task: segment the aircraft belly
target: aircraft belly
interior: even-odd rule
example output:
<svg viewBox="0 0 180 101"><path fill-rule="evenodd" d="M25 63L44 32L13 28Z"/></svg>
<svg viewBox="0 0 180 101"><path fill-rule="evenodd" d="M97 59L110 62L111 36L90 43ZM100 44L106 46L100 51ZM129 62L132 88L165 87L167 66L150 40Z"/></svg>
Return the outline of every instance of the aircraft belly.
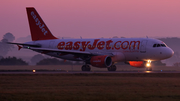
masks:
<svg viewBox="0 0 180 101"><path fill-rule="evenodd" d="M82 61L82 59L78 57L74 56L76 55L70 54L65 54L61 53L57 53L53 56L55 57L63 59L71 60L76 61ZM52 56L52 55L51 54L51 56Z"/></svg>
<svg viewBox="0 0 180 101"><path fill-rule="evenodd" d="M45 54L50 56L63 59L75 61L82 61L82 59L72 54L67 54L54 52L49 52L35 51L41 53L41 54Z"/></svg>
<svg viewBox="0 0 180 101"><path fill-rule="evenodd" d="M136 61L143 60L143 57L139 54L141 53L124 53L125 55L126 61L133 61L131 60Z"/></svg>
<svg viewBox="0 0 180 101"><path fill-rule="evenodd" d="M70 60L77 61L82 61L82 59L74 56L75 55L69 54L68 55L60 56L58 56L58 58Z"/></svg>

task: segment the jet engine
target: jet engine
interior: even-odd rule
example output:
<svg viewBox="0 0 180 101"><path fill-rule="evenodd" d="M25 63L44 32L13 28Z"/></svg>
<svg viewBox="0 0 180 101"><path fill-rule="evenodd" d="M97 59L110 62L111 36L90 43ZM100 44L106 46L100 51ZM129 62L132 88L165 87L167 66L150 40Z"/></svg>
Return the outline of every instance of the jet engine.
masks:
<svg viewBox="0 0 180 101"><path fill-rule="evenodd" d="M105 55L101 56L92 56L90 60L90 64L93 66L102 68L105 67L103 68L110 67L112 65L112 61L111 57L107 56L108 55Z"/></svg>

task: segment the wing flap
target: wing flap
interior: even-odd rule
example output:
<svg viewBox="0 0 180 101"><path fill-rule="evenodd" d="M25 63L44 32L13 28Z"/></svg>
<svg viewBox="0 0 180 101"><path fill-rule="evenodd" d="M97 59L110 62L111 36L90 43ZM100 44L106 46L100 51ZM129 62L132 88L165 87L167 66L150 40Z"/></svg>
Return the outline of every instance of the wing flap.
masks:
<svg viewBox="0 0 180 101"><path fill-rule="evenodd" d="M35 51L44 51L57 52L63 53L76 54L80 54L89 55L93 55L93 54L89 52L79 51L65 50L54 49L46 48L34 48L30 47L32 48L28 48Z"/></svg>

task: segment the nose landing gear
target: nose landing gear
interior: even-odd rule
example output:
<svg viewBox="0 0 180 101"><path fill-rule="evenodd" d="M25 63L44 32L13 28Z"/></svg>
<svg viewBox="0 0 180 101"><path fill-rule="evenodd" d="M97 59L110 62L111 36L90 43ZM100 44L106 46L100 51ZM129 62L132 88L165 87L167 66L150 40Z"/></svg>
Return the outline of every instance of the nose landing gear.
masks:
<svg viewBox="0 0 180 101"><path fill-rule="evenodd" d="M146 71L152 71L151 63L151 59L150 61L149 59L145 65L146 67Z"/></svg>

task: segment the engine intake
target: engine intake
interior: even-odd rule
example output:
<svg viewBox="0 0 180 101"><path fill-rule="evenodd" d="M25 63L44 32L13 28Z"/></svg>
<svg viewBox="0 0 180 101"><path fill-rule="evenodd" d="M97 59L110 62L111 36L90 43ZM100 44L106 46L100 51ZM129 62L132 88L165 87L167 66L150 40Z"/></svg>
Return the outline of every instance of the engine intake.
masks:
<svg viewBox="0 0 180 101"><path fill-rule="evenodd" d="M95 56L91 57L90 64L93 66L102 68L105 67L103 68L110 67L112 65L112 61L111 57L110 57L106 55L102 55L104 56Z"/></svg>

